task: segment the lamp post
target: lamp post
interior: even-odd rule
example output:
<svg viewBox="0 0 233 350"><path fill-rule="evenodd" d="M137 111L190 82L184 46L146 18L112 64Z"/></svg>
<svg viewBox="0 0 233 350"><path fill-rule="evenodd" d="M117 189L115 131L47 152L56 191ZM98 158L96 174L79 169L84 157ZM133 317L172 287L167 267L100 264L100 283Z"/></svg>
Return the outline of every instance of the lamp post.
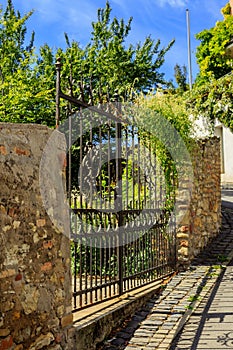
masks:
<svg viewBox="0 0 233 350"><path fill-rule="evenodd" d="M187 36L188 52L188 59L189 75L189 82L190 92L192 89L192 73L191 56L191 51L190 34L190 22L189 11L190 10L186 9L186 15L187 31Z"/></svg>

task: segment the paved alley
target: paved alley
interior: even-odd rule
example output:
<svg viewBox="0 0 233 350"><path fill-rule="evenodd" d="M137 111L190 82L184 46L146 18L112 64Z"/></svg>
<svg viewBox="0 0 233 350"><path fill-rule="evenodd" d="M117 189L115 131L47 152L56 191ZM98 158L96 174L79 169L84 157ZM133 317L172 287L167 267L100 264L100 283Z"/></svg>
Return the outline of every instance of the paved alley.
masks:
<svg viewBox="0 0 233 350"><path fill-rule="evenodd" d="M233 207L227 203L223 202L222 213L222 228L218 237L194 260L190 269L173 277L164 290L157 298L151 299L143 309L138 311L125 325L97 348L103 350L166 350L173 350L184 349L188 350L201 349L233 349L233 267L231 261L233 257Z"/></svg>

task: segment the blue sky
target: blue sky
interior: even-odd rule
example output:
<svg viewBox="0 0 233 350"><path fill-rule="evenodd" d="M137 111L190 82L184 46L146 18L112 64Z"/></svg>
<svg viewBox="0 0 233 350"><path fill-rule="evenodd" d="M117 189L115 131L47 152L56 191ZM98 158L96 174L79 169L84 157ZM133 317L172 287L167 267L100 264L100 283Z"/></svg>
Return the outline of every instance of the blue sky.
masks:
<svg viewBox="0 0 233 350"><path fill-rule="evenodd" d="M169 80L173 78L174 67L176 63L188 66L186 16L186 10L188 7L190 15L192 59L193 76L195 77L198 71L198 68L195 62L195 50L198 42L195 38L195 34L205 29L213 27L217 20L222 20L222 16L220 12L221 8L226 4L227 0L115 0L109 0L112 10L112 15L126 20L133 15L132 29L127 41L133 43L140 41L144 41L145 37L150 34L154 40L161 39L161 47L167 45L174 37L176 41L172 49L167 53L165 62L160 71L165 72L165 77ZM91 30L91 22L96 20L97 9L105 6L106 0L13 0L14 7L23 14L34 8L34 13L28 21L28 33L35 29L35 45L38 47L46 43L55 48L60 47L65 47L64 32L67 32L70 38L78 41L81 45L85 45L89 41ZM2 0L3 9L8 1Z"/></svg>

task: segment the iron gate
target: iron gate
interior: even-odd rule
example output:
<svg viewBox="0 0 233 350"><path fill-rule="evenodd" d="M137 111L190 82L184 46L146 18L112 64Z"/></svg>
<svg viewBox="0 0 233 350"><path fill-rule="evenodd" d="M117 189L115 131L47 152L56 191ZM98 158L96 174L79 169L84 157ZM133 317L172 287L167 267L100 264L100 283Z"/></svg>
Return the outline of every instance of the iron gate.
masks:
<svg viewBox="0 0 233 350"><path fill-rule="evenodd" d="M167 193L167 179L164 175L164 171L157 158L154 143L153 135L140 128L129 117L123 119L119 104L112 105L113 110L90 107L85 110L86 105L76 101L80 108L70 119L69 124L68 185L68 194L71 211L71 254L73 281L73 306L75 310L118 296L128 291L152 282L161 277L169 274L174 270L176 258L175 235L175 222L168 224L169 212L166 208L168 200L173 200L174 191ZM57 107L61 96L74 103L75 101L61 92L58 83L57 96ZM173 183L173 176L171 172L169 182Z"/></svg>

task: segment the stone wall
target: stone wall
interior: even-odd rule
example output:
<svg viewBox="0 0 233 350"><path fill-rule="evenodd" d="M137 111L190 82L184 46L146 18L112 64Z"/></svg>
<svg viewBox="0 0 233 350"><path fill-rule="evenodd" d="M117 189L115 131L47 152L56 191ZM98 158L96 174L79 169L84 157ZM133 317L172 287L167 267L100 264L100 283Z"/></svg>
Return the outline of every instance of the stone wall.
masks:
<svg viewBox="0 0 233 350"><path fill-rule="evenodd" d="M67 339L72 320L71 306L72 302L70 276L70 246L68 234L62 233L54 224L46 212L40 191L39 175L40 163L43 151L47 141L52 132L47 127L35 125L19 125L0 123L0 226L0 349L30 350L45 349L70 349ZM53 161L47 171L51 174L51 178L61 179L64 174L64 167L63 160L65 153L65 144L62 136L57 133L57 143L53 157ZM58 200L55 193L54 201Z"/></svg>
<svg viewBox="0 0 233 350"><path fill-rule="evenodd" d="M62 135L57 132L53 132L45 126L0 123L0 245L0 349L27 350L50 349L59 350L80 349L80 336L86 337L77 327L73 327L70 261L70 244L64 193L64 162L66 146ZM191 260L218 232L220 221L220 171L219 142L217 138L199 141L193 157L194 173L194 186L191 198L191 204L186 208L187 212L181 223L177 237L179 264L182 268L187 266ZM51 143L44 147L52 135L54 136ZM189 185L189 178L183 185ZM43 157L45 149L48 157Z"/></svg>
<svg viewBox="0 0 233 350"><path fill-rule="evenodd" d="M220 140L216 137L204 139L198 141L193 151L192 157L194 177L192 192L190 193L191 199L189 204L186 209L186 214L181 222L179 226L179 231L177 235L178 261L179 268L184 268L188 266L192 260L207 244L211 240L218 234L221 222L221 175L220 152ZM184 188L190 184L187 178L187 182L183 184Z"/></svg>

